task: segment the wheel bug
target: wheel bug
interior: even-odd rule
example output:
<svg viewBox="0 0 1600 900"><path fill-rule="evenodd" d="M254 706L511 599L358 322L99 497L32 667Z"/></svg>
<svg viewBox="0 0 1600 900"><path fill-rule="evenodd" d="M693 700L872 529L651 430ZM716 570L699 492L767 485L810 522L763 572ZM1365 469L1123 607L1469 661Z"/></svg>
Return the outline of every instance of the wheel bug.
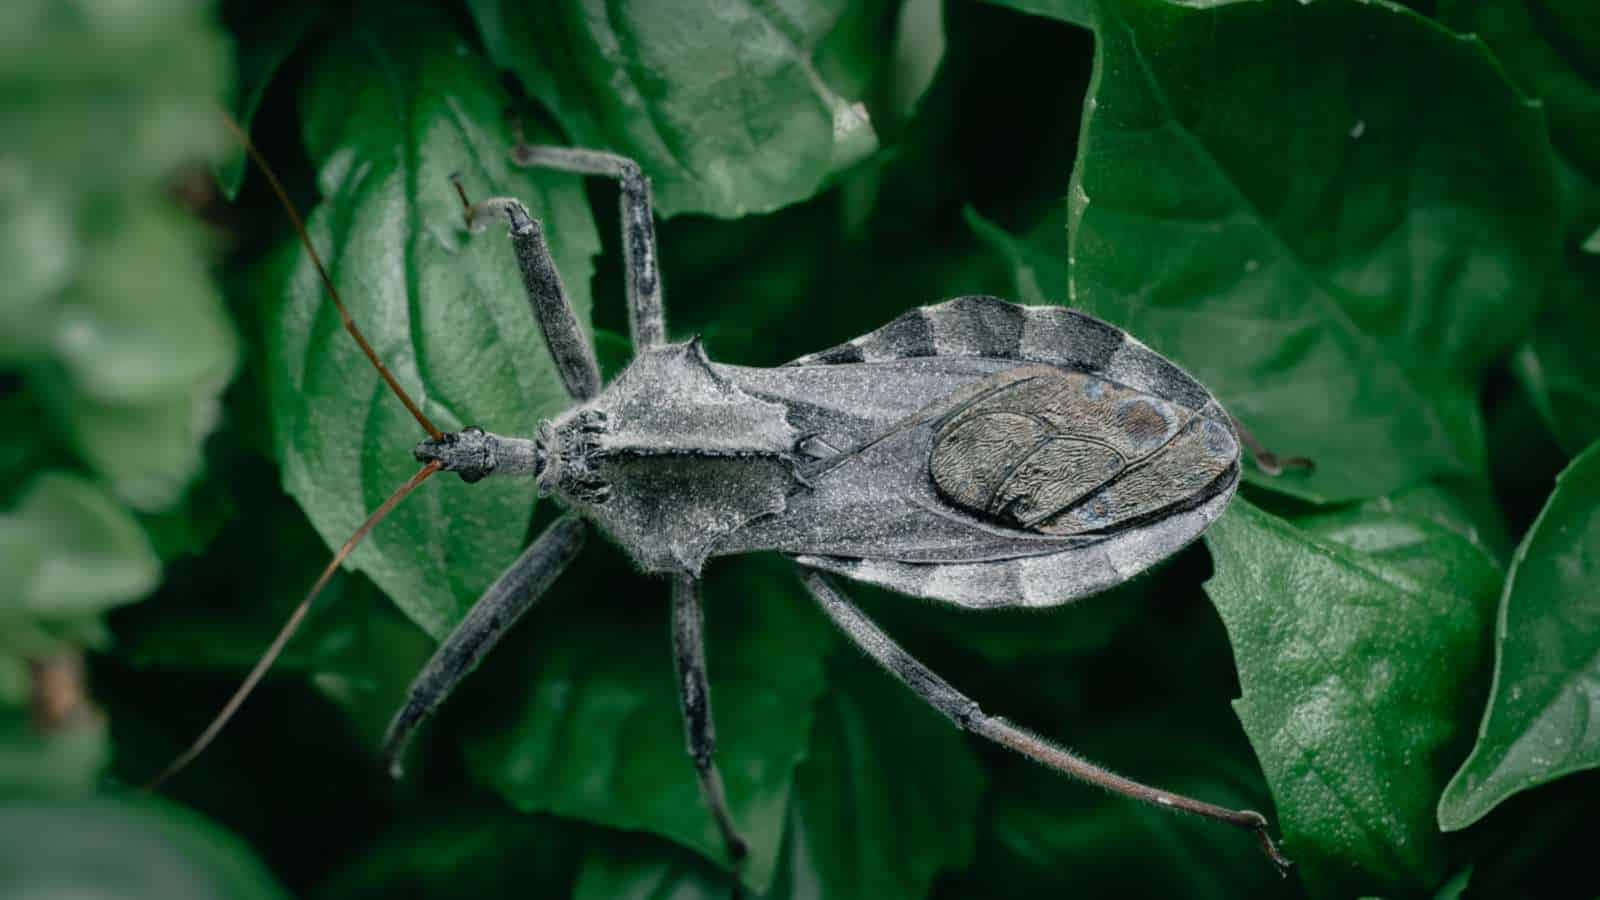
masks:
<svg viewBox="0 0 1600 900"><path fill-rule="evenodd" d="M976 609L1055 606L1120 584L1191 542L1221 513L1237 488L1244 443L1269 474L1307 460L1281 460L1262 449L1194 378L1116 327L1065 307L1022 307L989 297L964 297L908 312L874 332L773 369L715 364L697 340L667 343L648 180L631 160L601 151L520 145L512 151L516 164L611 178L620 185L626 294L635 358L606 386L550 255L540 222L514 197L474 201L454 178L469 230L504 220L532 310L574 406L522 438L471 427L445 434L432 424L377 359L344 307L278 181L235 124L236 132L283 202L349 332L428 435L412 452L423 467L376 511L341 548L237 692L203 734L154 783L173 775L207 746L264 674L344 558L375 524L422 482L444 470L472 483L489 477L528 476L567 508L491 585L419 673L385 737L384 754L395 776L413 733L576 557L592 524L621 545L641 570L670 579L673 650L689 755L731 860L746 854L718 772L703 640L699 574L711 557L773 549L793 559L804 587L847 638L953 723L1056 770L1144 802L1221 821L1252 832L1280 871L1291 865L1269 837L1266 817L1153 788L1100 768L980 707L904 650L842 592L833 575Z"/></svg>

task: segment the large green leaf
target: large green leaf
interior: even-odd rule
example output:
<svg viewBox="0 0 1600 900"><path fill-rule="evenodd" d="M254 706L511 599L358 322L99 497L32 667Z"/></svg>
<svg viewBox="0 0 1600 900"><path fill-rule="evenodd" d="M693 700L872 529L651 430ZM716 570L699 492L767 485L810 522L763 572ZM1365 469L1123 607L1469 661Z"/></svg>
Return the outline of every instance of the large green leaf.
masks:
<svg viewBox="0 0 1600 900"><path fill-rule="evenodd" d="M96 798L73 801L14 801L0 808L0 895L12 897L114 897L141 900L275 900L288 896L240 840L197 815L167 803L145 799Z"/></svg>
<svg viewBox="0 0 1600 900"><path fill-rule="evenodd" d="M1482 470L1482 423L1474 401L1480 373L1528 324L1556 243L1557 201L1552 157L1539 111L1517 93L1479 41L1462 39L1401 8L1379 3L1240 2L1194 7L1158 0L1103 0L1098 9L1096 63L1070 201L1072 235L1051 242L1070 262L1069 302L1114 322L1194 372L1268 445L1315 458L1319 469L1307 478L1277 480L1276 488L1319 500L1371 496L1440 474Z"/></svg>
<svg viewBox="0 0 1600 900"><path fill-rule="evenodd" d="M390 368L442 429L478 425L500 433L531 434L540 418L556 413L567 401L549 355L541 343L504 229L467 233L448 175L459 171L473 196L516 195L546 222L553 253L580 319L588 318L590 263L599 241L577 178L513 169L507 153L513 139L503 117L508 101L489 67L445 18L415 6L385 9L370 8L314 61L303 99L305 136L326 199L311 217L311 230L356 321ZM269 340L273 412L285 484L331 547L343 542L369 513L416 469L409 450L423 436L347 335L303 254L285 301L271 320ZM536 493L531 481L508 481L475 490L451 477L429 483L376 530L352 560L434 637L441 637L521 547Z"/></svg>
<svg viewBox="0 0 1600 900"><path fill-rule="evenodd" d="M529 5L499 0L471 0L470 6L493 59L520 77L532 94L551 108L573 142L634 157L653 180L657 208L663 216L695 211L730 217L776 209L816 194L830 175L875 149L877 140L865 107L852 92L879 63L876 53L820 57L832 34L890 20L893 4L815 0L777 5L740 0Z"/></svg>
<svg viewBox="0 0 1600 900"><path fill-rule="evenodd" d="M498 693L496 709L477 716L466 748L472 773L524 811L552 812L616 827L655 831L726 866L724 844L702 800L685 744L665 618L666 585L635 578L602 582L622 561L608 555L567 573L547 607L530 614L535 639L507 650L483 673ZM718 763L725 780L730 809L751 851L738 870L749 887L760 891L772 879L799 761L806 755L814 704L823 689L824 659L834 644L826 621L804 595L785 562L766 556L722 563L707 572L706 640Z"/></svg>
<svg viewBox="0 0 1600 900"><path fill-rule="evenodd" d="M1472 688L1487 664L1486 625L1501 572L1491 556L1452 527L1382 500L1305 519L1299 527L1240 501L1207 533L1217 572L1206 588L1228 628L1243 691L1235 706L1273 790L1287 853L1300 864L1306 885L1322 896L1346 896L1358 891L1412 895L1434 888L1444 876L1447 859L1433 813L1436 798L1461 751L1479 695Z"/></svg>
<svg viewBox="0 0 1600 900"><path fill-rule="evenodd" d="M1539 517L1518 548L1501 603L1498 623L1494 685L1473 751L1447 787L1438 805L1439 824L1447 830L1463 828L1483 817L1508 796L1579 770L1600 766L1600 735L1593 726L1594 712L1600 704L1600 570L1600 445L1597 441L1564 471Z"/></svg>

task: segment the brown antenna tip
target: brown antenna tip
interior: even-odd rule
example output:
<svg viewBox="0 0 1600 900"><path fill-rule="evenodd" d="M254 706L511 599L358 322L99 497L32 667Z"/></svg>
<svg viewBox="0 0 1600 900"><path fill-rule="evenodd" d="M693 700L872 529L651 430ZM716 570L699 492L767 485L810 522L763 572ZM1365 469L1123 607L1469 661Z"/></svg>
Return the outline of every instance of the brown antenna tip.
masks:
<svg viewBox="0 0 1600 900"><path fill-rule="evenodd" d="M153 791L186 767L204 751L228 723L270 668L306 617L315 599L329 582L342 563L373 528L409 494L440 469L441 463L431 461L414 475L371 514L337 552L239 687L199 737L144 788Z"/></svg>

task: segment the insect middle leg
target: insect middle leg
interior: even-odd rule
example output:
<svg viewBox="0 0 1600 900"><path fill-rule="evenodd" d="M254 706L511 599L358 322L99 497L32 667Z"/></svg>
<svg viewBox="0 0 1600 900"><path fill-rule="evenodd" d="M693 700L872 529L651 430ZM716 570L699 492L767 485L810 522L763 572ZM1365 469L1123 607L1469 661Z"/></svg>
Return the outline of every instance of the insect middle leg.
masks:
<svg viewBox="0 0 1600 900"><path fill-rule="evenodd" d="M841 630L859 647L929 704L963 728L1010 748L1046 766L1104 788L1153 805L1188 812L1221 821L1253 832L1268 856L1281 872L1293 865L1282 855L1268 834L1266 817L1254 811L1234 810L1154 788L1105 770L1034 734L983 712L978 705L905 651L819 572L801 569L801 577L807 589Z"/></svg>
<svg viewBox="0 0 1600 900"><path fill-rule="evenodd" d="M703 623L699 580L687 575L679 575L673 581L672 598L673 650L688 749L696 769L702 794L722 835L730 858L736 862L747 854L747 844L738 833L727 804L723 781L714 759L715 738L704 650Z"/></svg>
<svg viewBox="0 0 1600 900"><path fill-rule="evenodd" d="M603 151L523 144L520 140L512 152L513 162L520 166L611 177L619 181L625 276L631 334L636 351L659 345L665 341L664 315L654 229L650 183L636 163L627 158Z"/></svg>
<svg viewBox="0 0 1600 900"><path fill-rule="evenodd" d="M441 645L414 680L405 703L388 726L383 752L391 776L402 776L404 752L416 729L425 721L576 557L584 542L588 528L584 520L569 512L549 526L495 581Z"/></svg>

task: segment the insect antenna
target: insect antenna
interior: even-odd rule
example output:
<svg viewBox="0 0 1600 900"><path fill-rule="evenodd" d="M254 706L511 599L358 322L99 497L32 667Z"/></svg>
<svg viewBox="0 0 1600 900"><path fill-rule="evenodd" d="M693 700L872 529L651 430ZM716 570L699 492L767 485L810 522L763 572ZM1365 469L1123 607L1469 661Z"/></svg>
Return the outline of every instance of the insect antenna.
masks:
<svg viewBox="0 0 1600 900"><path fill-rule="evenodd" d="M209 745L240 707L275 661L305 618L315 600L344 561L366 535L408 495L442 467L436 460L427 464L385 501L357 530L337 552L239 687L198 738L155 778L145 786L147 790L154 790L193 761Z"/></svg>
<svg viewBox="0 0 1600 900"><path fill-rule="evenodd" d="M283 207L341 318L344 327L392 391L431 438L440 438L443 434L426 416L379 359L376 353L354 321L333 283L319 254L313 244L304 223L275 173L254 145L246 131L224 110L221 115L229 130L264 174L272 190Z"/></svg>
<svg viewBox="0 0 1600 900"><path fill-rule="evenodd" d="M306 618L313 603L348 556L376 525L421 484L442 468L436 460L425 465L377 508L338 550L236 691L199 736L156 777L145 786L147 790L155 790L199 756L223 729L261 680ZM382 362L353 319L334 285L302 219L274 171L257 149L244 129L226 110L219 110L225 125L265 176L307 252L345 327L391 390L431 438L440 438L443 434L428 418Z"/></svg>

